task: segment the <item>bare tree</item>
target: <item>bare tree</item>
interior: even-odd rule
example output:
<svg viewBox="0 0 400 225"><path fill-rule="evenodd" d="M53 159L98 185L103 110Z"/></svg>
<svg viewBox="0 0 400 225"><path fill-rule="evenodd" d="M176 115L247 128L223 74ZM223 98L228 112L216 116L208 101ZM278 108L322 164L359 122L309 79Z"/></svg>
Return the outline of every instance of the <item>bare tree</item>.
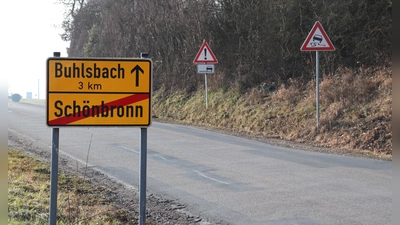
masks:
<svg viewBox="0 0 400 225"><path fill-rule="evenodd" d="M368 65L380 64L391 60L392 0L373 1L359 0L340 1L336 0L309 0L305 1L289 0L173 0L61 0L67 9L66 16L63 26L65 31L63 38L70 41L69 56L125 57L137 57L140 52L148 52L151 58L157 63L154 84L155 89L175 90L179 89L191 92L204 85L202 77L196 74L196 69L192 61L203 40L206 39L219 60L217 72L210 81L213 87L226 89L234 87L242 91L265 84L272 86L281 82L285 82L290 78L306 80L313 79L314 63L309 63L314 60L313 53L300 51L300 47L315 21L320 21L328 33L337 50L328 54L320 54L323 73L334 73L338 66L356 67L361 64Z"/></svg>

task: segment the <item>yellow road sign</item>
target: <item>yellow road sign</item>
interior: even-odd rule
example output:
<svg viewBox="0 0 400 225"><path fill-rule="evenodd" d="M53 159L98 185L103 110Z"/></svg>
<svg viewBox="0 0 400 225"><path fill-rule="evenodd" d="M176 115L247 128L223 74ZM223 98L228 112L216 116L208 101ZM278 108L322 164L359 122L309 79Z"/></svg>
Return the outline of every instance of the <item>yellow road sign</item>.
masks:
<svg viewBox="0 0 400 225"><path fill-rule="evenodd" d="M150 126L151 122L151 102L152 80L152 62L150 59L82 58L63 58L56 57L47 59L47 126L139 126L143 127Z"/></svg>

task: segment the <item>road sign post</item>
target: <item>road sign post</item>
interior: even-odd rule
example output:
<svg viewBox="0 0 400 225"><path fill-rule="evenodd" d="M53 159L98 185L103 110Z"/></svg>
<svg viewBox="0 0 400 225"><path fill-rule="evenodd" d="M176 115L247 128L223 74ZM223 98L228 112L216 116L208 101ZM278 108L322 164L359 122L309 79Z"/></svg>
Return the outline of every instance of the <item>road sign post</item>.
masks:
<svg viewBox="0 0 400 225"><path fill-rule="evenodd" d="M147 54L141 55L141 59L93 58L61 58L55 54L53 58L47 58L47 103L46 122L48 126L53 127L52 146L51 185L50 211L49 224L56 225L57 203L58 165L59 139L59 127L66 126L136 126L141 128L140 178L139 182L140 188L140 206L139 225L145 225L146 191L147 149L147 128L151 123L152 64L151 60L147 58Z"/></svg>
<svg viewBox="0 0 400 225"><path fill-rule="evenodd" d="M206 104L206 108L208 108L208 85L207 74L210 73L214 73L214 64L218 63L218 61L215 56L211 50L211 49L205 40L203 40L203 43L198 52L193 62L198 65L197 66L198 73L204 73L205 75L205 80Z"/></svg>
<svg viewBox="0 0 400 225"><path fill-rule="evenodd" d="M147 128L143 127L141 129L140 151L140 168L139 189L139 225L145 225L146 217L146 197L147 175ZM140 56L142 58L148 58L148 54L144 53L141 53Z"/></svg>
<svg viewBox="0 0 400 225"><path fill-rule="evenodd" d="M319 121L320 117L319 100L319 51L316 51L316 121L317 133L319 130L319 126L320 122Z"/></svg>
<svg viewBox="0 0 400 225"><path fill-rule="evenodd" d="M317 21L314 25L303 44L300 50L303 51L316 51L316 124L317 132L319 131L319 127L320 123L319 120L320 116L319 101L319 51L332 51L336 50L332 43L319 21Z"/></svg>
<svg viewBox="0 0 400 225"><path fill-rule="evenodd" d="M56 225L57 217L57 206L58 184L58 169L59 147L59 128L52 128L52 143L51 147L52 151L51 152L51 172L50 189L50 202L49 223L51 225ZM60 53L58 52L54 52L53 55L55 57L60 57Z"/></svg>
<svg viewBox="0 0 400 225"><path fill-rule="evenodd" d="M146 197L147 175L147 128L141 128L140 150L140 168L139 189L139 225L145 225L146 217Z"/></svg>
<svg viewBox="0 0 400 225"><path fill-rule="evenodd" d="M205 75L205 86L206 100L206 108L208 108L208 85L207 72Z"/></svg>

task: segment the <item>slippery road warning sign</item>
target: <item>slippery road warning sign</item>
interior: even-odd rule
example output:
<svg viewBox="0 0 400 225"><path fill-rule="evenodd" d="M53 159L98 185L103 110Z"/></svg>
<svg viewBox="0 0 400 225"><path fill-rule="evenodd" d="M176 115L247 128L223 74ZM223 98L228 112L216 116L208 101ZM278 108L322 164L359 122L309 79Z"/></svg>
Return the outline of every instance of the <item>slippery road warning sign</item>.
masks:
<svg viewBox="0 0 400 225"><path fill-rule="evenodd" d="M317 21L314 25L307 37L301 48L301 51L333 51L336 49L335 48L332 43L319 21Z"/></svg>
<svg viewBox="0 0 400 225"><path fill-rule="evenodd" d="M135 126L146 127L151 125L151 102L152 80L152 61L149 59L138 59L74 58L63 58L56 57L47 59L47 126Z"/></svg>

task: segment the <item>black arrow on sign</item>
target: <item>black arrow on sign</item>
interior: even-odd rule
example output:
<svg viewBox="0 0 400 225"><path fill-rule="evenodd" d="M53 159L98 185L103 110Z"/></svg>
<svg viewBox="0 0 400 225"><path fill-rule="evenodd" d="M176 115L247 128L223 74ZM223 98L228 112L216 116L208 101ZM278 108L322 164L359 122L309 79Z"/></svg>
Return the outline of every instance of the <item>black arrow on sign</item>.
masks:
<svg viewBox="0 0 400 225"><path fill-rule="evenodd" d="M139 72L144 73L144 70L138 65L137 65L131 70L131 74L136 71L136 87L140 86L139 85Z"/></svg>

